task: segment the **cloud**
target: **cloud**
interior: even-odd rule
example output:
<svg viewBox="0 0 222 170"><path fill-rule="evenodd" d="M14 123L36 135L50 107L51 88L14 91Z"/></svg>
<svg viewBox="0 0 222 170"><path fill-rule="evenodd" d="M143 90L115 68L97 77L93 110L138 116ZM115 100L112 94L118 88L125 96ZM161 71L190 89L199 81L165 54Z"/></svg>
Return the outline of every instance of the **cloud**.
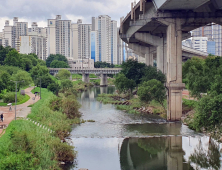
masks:
<svg viewBox="0 0 222 170"><path fill-rule="evenodd" d="M83 19L83 23L91 23L91 17L101 15L109 15L113 20L117 20L119 23L119 18L126 15L130 10L130 3L134 0L61 0L40 0L36 1L24 0L9 0L1 2L0 7L0 16L2 16L0 19L0 31L4 26L5 19L9 19L12 21L13 17L19 17L19 20L25 20L29 22L29 26L34 21L42 24L47 23L47 19L55 18L55 15L62 15L62 19L70 19L74 22L77 22L77 19Z"/></svg>

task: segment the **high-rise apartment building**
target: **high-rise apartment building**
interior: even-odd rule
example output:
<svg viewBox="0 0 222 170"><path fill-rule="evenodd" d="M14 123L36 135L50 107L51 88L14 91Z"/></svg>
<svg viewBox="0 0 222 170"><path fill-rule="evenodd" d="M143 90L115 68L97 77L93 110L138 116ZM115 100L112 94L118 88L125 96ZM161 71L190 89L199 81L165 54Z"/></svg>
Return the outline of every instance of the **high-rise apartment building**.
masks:
<svg viewBox="0 0 222 170"><path fill-rule="evenodd" d="M59 54L63 55L67 57L67 59L72 59L71 54L71 20L61 20L61 15L57 15L56 18L57 19L48 19L48 32L47 30L48 38L48 55L53 54Z"/></svg>
<svg viewBox="0 0 222 170"><path fill-rule="evenodd" d="M215 55L222 56L222 26L213 24L210 26L201 27L192 31L192 36L195 37L207 37L208 39L208 41L213 41L215 42L215 46L216 50ZM212 45L214 43L211 43L211 47Z"/></svg>
<svg viewBox="0 0 222 170"><path fill-rule="evenodd" d="M27 54L31 53L35 53L37 55L39 59L46 60L47 56L48 58L47 49L47 28L43 28L39 27L38 26L36 22L33 22L32 24L32 28L29 28L28 36L20 36L20 53Z"/></svg>
<svg viewBox="0 0 222 170"><path fill-rule="evenodd" d="M92 26L91 24L82 24L82 20L79 19L77 23L78 25L78 55L79 59L89 59L91 55L91 46L90 41Z"/></svg>
<svg viewBox="0 0 222 170"><path fill-rule="evenodd" d="M111 23L111 61L109 61L109 63L116 64L118 64L117 53L117 21L112 20Z"/></svg>
<svg viewBox="0 0 222 170"><path fill-rule="evenodd" d="M94 54L95 56L95 61L101 61L114 64L117 64L117 22L112 20L111 19L108 15L101 15L97 18L93 17L92 20L92 29L93 33L90 34L96 35L93 37L95 37L94 40L99 42L92 43L95 44L96 44L97 48L91 54L91 55ZM91 46L95 46L93 45L91 44ZM97 34L97 38L96 36Z"/></svg>
<svg viewBox="0 0 222 170"><path fill-rule="evenodd" d="M12 27L7 19L5 22L5 24L2 37L2 44L4 47L8 46L12 46L10 47L14 48L19 51L20 42L19 40L20 36L24 36L28 35L28 22L18 22L18 17L14 17L13 19L13 23Z"/></svg>

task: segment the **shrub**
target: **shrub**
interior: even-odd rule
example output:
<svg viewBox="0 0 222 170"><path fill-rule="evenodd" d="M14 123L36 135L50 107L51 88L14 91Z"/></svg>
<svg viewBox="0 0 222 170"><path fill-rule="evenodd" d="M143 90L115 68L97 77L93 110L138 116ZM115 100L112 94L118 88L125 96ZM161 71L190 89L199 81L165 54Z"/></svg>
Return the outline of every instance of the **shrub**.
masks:
<svg viewBox="0 0 222 170"><path fill-rule="evenodd" d="M196 113L194 114L194 118L192 122L189 126L193 129L197 130L198 132L202 127L209 128L214 128L215 125L218 125L222 123L222 104L221 106L222 100L222 94L219 95L214 97L210 96L205 96L201 98L201 99L198 103L196 109Z"/></svg>
<svg viewBox="0 0 222 170"><path fill-rule="evenodd" d="M8 92L10 93L6 93L3 97L3 102L6 103L10 103L15 102L15 93L13 92ZM18 99L18 98L17 97L17 99Z"/></svg>

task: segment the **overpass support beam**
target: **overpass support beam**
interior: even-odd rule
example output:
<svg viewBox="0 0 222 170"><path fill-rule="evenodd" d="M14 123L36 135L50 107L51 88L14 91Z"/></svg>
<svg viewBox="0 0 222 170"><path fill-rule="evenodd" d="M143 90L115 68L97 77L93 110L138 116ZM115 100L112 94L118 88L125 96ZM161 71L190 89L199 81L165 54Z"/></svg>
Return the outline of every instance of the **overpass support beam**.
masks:
<svg viewBox="0 0 222 170"><path fill-rule="evenodd" d="M178 19L169 19L169 22L167 22L167 27L168 25L167 32L167 83L166 85L168 89L168 102L167 119L172 121L176 121L181 119L182 115L182 91L185 87L185 84L182 83L182 37L181 24L181 20L177 18Z"/></svg>
<svg viewBox="0 0 222 170"><path fill-rule="evenodd" d="M148 67L149 65L153 66L153 53L151 53L150 48L147 47L146 50L145 59L145 63Z"/></svg>
<svg viewBox="0 0 222 170"><path fill-rule="evenodd" d="M160 45L161 46L157 46L157 68L163 72L165 75L167 72L167 59L166 46Z"/></svg>
<svg viewBox="0 0 222 170"><path fill-rule="evenodd" d="M107 80L107 74L101 74L100 86L102 86L103 87L108 85Z"/></svg>
<svg viewBox="0 0 222 170"><path fill-rule="evenodd" d="M86 83L89 83L89 74L83 73L82 76L82 81Z"/></svg>

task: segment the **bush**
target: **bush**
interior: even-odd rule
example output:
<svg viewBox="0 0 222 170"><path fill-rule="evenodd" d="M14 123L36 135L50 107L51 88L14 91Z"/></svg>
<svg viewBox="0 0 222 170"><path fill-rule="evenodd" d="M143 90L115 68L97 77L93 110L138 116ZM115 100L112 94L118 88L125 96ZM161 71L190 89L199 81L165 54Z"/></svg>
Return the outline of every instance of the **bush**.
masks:
<svg viewBox="0 0 222 170"><path fill-rule="evenodd" d="M221 106L222 100L222 94L219 95L214 97L210 96L206 96L202 97L200 101L198 103L196 109L196 113L194 114L194 118L192 122L189 126L193 129L197 130L198 132L202 127L209 128L214 128L215 125L220 125L222 122L222 104Z"/></svg>
<svg viewBox="0 0 222 170"><path fill-rule="evenodd" d="M15 102L15 93L13 92L8 92L10 93L6 93L3 97L3 102L6 103L11 103ZM18 101L19 96L17 99Z"/></svg>

